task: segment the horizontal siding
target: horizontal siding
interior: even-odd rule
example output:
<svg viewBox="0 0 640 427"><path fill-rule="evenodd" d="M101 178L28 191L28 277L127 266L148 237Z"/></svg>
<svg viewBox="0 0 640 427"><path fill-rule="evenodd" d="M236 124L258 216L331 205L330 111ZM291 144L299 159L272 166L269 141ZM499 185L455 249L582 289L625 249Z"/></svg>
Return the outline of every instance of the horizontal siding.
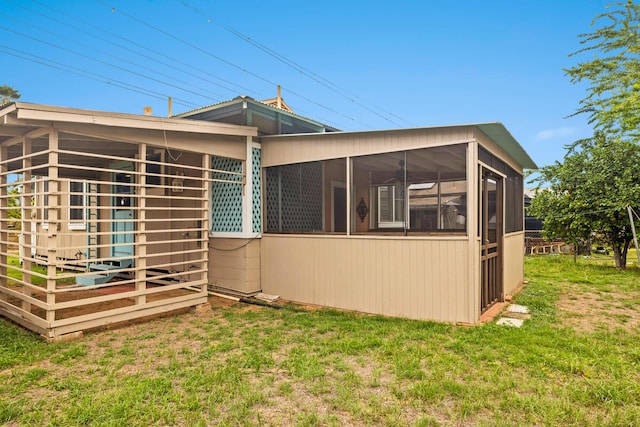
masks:
<svg viewBox="0 0 640 427"><path fill-rule="evenodd" d="M329 133L316 135L268 137L263 139L262 156L262 166L265 167L284 164L346 157L380 153L470 142L473 138L472 128L458 127L449 128L418 129L349 133Z"/></svg>
<svg viewBox="0 0 640 427"><path fill-rule="evenodd" d="M264 292L277 295L289 300L363 312L416 319L474 323L475 302L469 280L468 239L425 239L387 238L381 239L352 237L346 238L303 236L263 236L261 270L262 288Z"/></svg>
<svg viewBox="0 0 640 427"><path fill-rule="evenodd" d="M524 280L524 231L507 235L504 238L504 289L505 295L509 295L513 293Z"/></svg>

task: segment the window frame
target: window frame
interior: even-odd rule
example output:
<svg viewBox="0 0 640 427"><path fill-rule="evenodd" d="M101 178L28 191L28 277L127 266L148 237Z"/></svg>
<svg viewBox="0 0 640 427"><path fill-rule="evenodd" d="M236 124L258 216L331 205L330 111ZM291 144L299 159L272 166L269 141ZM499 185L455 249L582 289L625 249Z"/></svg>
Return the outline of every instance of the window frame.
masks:
<svg viewBox="0 0 640 427"><path fill-rule="evenodd" d="M404 228L407 223L406 220L407 202L407 198L403 195L402 199L397 199L396 192L397 189L401 189L405 185L391 184L374 185L376 195L377 209L376 225L378 229ZM380 190L383 188L387 188L387 194L389 194L389 189L393 190L391 198L392 202L390 203L391 211L391 221L381 221L381 215L382 206L381 199L381 195ZM398 204L398 200L402 200L402 208L401 217L399 220L396 214ZM407 192L405 188L404 195Z"/></svg>
<svg viewBox="0 0 640 427"><path fill-rule="evenodd" d="M86 230L86 211L87 201L86 182L82 180L70 180L68 183L68 201L69 205L68 212L68 226L69 230ZM80 184L80 191L72 189L76 184ZM80 198L79 204L73 204L74 199L78 197ZM73 214L73 212L80 212L80 218L75 218L78 216Z"/></svg>

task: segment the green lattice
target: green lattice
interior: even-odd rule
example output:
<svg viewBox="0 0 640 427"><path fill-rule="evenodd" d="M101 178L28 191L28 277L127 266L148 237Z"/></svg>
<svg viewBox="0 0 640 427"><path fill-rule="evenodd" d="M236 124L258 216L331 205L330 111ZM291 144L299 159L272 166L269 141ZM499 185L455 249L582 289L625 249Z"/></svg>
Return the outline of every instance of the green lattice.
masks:
<svg viewBox="0 0 640 427"><path fill-rule="evenodd" d="M213 177L212 190L211 228L213 232L243 232L242 209L242 161L228 158L213 156L212 161ZM218 182L214 180L222 180L227 182Z"/></svg>
<svg viewBox="0 0 640 427"><path fill-rule="evenodd" d="M252 189L253 187L252 196L252 213L253 221L252 228L254 233L257 233L261 231L261 183L260 176L261 154L261 150L257 148L252 148Z"/></svg>

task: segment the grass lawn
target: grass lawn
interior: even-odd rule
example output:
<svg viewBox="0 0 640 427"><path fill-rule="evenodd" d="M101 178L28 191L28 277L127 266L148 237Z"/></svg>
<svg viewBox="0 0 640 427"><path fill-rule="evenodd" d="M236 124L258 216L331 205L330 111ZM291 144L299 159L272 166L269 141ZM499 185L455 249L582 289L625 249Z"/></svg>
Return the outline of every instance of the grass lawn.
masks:
<svg viewBox="0 0 640 427"><path fill-rule="evenodd" d="M216 301L207 312L166 317L117 329L88 333L78 342L51 344L0 318L0 422L9 425L99 425L118 426L161 425L421 425L639 425L640 413L640 271L635 268L622 272L614 270L612 262L580 258L575 266L571 256L526 257L528 285L515 301L529 307L533 316L519 329L488 324L472 328L324 310L302 311L290 305L282 310Z"/></svg>

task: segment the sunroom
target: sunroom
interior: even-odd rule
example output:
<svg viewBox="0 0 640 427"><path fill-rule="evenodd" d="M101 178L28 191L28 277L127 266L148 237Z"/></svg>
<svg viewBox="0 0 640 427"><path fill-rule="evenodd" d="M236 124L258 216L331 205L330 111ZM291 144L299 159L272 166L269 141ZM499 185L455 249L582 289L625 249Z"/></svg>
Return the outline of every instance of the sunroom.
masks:
<svg viewBox="0 0 640 427"><path fill-rule="evenodd" d="M0 112L0 313L51 340L86 329L206 304L210 270L209 249L210 234L219 221L212 208L240 195L240 202L251 186L253 137L257 136L257 128L217 123L111 113L20 103L5 105Z"/></svg>
<svg viewBox="0 0 640 427"><path fill-rule="evenodd" d="M482 313L514 291L523 282L523 168L536 168L534 163L504 127L498 123L446 127L262 137L265 215L262 242L261 284L264 292L295 301L377 314L469 324L477 323Z"/></svg>

